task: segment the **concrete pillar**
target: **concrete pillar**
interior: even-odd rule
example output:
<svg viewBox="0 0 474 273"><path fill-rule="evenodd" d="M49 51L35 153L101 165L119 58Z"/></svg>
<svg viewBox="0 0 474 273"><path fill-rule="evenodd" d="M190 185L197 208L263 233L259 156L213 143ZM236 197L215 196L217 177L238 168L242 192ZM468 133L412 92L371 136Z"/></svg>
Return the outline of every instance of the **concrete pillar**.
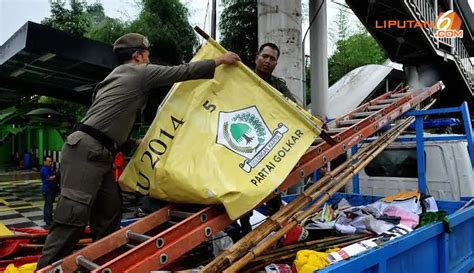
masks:
<svg viewBox="0 0 474 273"><path fill-rule="evenodd" d="M328 101L328 74L327 33L327 7L326 5L327 1L321 0L309 0L309 17L311 22L319 8L319 11L310 29L310 40L311 74L311 114L325 118L327 117Z"/></svg>
<svg viewBox="0 0 474 273"><path fill-rule="evenodd" d="M302 78L303 65L301 37L302 27L301 0L290 1L286 0L258 0L258 40L259 46L264 43L269 42L273 42L279 47L281 52L276 69L273 74L278 77L283 78L286 82L288 87L300 104L303 104Z"/></svg>

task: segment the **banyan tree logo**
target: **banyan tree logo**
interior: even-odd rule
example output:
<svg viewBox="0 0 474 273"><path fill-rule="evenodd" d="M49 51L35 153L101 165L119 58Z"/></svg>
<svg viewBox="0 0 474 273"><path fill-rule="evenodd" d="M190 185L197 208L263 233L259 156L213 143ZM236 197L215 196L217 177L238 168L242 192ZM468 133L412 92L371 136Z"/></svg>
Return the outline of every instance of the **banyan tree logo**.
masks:
<svg viewBox="0 0 474 273"><path fill-rule="evenodd" d="M283 135L289 130L284 124L279 123L277 128L271 132L261 116L257 108L254 106L247 108L231 112L219 112L217 139L217 143L226 147L235 153L245 158L244 162L238 165L245 171L249 172L262 161L265 156L270 152L283 137Z"/></svg>

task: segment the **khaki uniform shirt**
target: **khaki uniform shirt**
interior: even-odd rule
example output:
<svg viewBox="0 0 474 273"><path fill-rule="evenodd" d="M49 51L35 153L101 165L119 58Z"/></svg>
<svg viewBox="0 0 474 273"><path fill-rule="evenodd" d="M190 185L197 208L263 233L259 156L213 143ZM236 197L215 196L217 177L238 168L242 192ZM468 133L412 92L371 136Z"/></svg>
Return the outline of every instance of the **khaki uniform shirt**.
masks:
<svg viewBox="0 0 474 273"><path fill-rule="evenodd" d="M290 90L288 88L285 81L281 78L276 77L272 75L269 79L263 79L286 97L296 103L297 103L296 99L295 98L292 94Z"/></svg>
<svg viewBox="0 0 474 273"><path fill-rule="evenodd" d="M215 65L215 60L207 60L175 66L163 66L151 64L123 64L114 69L105 79L96 86L96 96L91 106L88 110L82 122L99 130L111 138L116 144L120 145L124 144L127 139L135 121L138 110L143 109L148 99L151 89L183 81L195 79L206 79L214 77Z"/></svg>

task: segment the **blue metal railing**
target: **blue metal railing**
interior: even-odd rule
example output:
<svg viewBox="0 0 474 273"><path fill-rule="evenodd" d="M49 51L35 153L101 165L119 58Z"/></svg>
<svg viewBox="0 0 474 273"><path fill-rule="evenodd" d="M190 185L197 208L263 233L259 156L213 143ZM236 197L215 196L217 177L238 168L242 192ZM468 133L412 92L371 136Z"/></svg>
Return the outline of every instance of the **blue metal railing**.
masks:
<svg viewBox="0 0 474 273"><path fill-rule="evenodd" d="M416 137L400 137L396 140L404 142L416 140L417 158L418 182L419 192L426 193L425 155L424 150L424 142L427 141L466 140L471 161L471 166L474 171L474 143L471 120L468 107L467 102L463 102L459 107L454 107L437 109L410 111L404 114L407 116L415 116ZM465 135L430 136L424 136L424 130L423 120L425 116L436 114L457 113L461 112L463 126L465 131ZM353 193L360 193L359 184L359 178L357 174L353 178ZM352 152L353 154L357 152L357 147L353 147ZM375 140L375 138L364 141L369 142Z"/></svg>

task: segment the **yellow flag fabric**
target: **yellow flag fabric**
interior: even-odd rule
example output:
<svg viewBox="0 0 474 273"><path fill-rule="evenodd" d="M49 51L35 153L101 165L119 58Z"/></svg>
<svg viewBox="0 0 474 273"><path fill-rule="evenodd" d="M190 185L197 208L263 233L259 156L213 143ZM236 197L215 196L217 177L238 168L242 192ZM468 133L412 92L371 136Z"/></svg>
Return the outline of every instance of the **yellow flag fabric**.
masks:
<svg viewBox="0 0 474 273"><path fill-rule="evenodd" d="M324 252L319 252L311 250L302 250L298 251L294 263L297 273L311 273L323 268L324 268L330 264L328 257L329 253L335 251L339 251L339 248L335 248L333 249L329 249Z"/></svg>
<svg viewBox="0 0 474 273"><path fill-rule="evenodd" d="M223 204L231 219L236 219L256 206L282 183L299 159L319 133L322 122L299 109L276 90L256 75L241 62L236 65L222 65L218 67L212 80L194 80L175 84L160 107L156 117L139 147L120 178L120 184L123 191L137 192L162 200L180 203L213 204ZM211 59L224 54L226 50L210 38L193 59L193 61Z"/></svg>
<svg viewBox="0 0 474 273"><path fill-rule="evenodd" d="M13 264L9 264L6 268L4 272L5 273L31 273L35 272L37 265L37 263L28 263L30 264L25 264L21 266L17 267Z"/></svg>
<svg viewBox="0 0 474 273"><path fill-rule="evenodd" d="M0 223L0 236L14 235L14 233L3 224Z"/></svg>

